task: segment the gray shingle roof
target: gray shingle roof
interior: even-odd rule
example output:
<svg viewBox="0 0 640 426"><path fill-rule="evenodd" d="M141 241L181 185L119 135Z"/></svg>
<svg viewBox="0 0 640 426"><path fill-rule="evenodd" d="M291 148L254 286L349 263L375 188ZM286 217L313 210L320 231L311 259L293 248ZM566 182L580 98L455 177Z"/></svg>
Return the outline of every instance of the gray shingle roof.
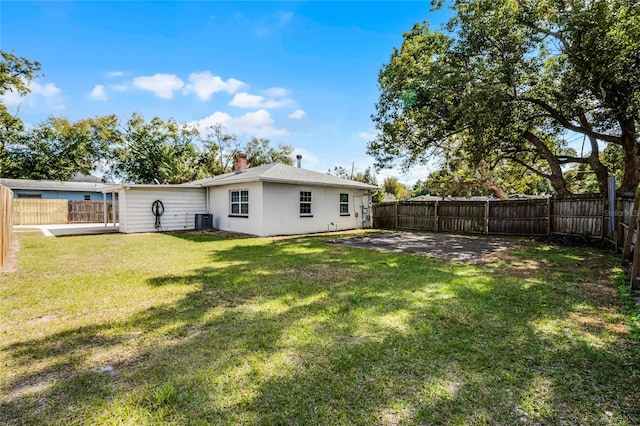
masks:
<svg viewBox="0 0 640 426"><path fill-rule="evenodd" d="M331 175L308 170L278 163L274 163L251 168L241 172L234 172L216 176L209 178L191 182L189 184L198 184L204 187L215 186L220 186L239 183L258 182L267 182L291 184L300 184L316 186L342 187L349 188L375 190L376 186L341 178Z"/></svg>
<svg viewBox="0 0 640 426"><path fill-rule="evenodd" d="M38 180L12 179L0 178L0 184L13 190L37 190L58 191L99 192L106 188L113 186L104 183L82 182L59 181L49 180Z"/></svg>

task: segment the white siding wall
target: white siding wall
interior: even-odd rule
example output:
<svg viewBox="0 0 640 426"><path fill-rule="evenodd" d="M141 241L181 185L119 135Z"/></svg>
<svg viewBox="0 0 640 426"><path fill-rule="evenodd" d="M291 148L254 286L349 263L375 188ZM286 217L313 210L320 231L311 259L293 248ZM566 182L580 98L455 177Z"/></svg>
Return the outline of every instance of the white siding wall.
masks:
<svg viewBox="0 0 640 426"><path fill-rule="evenodd" d="M362 221L362 212L360 204L364 201L368 203L368 198L363 196L367 191L342 188L264 183L264 226L263 235L289 235L352 229L361 227ZM300 217L300 191L310 191L312 195L312 204L311 209L313 217ZM340 193L349 194L349 216L340 216Z"/></svg>
<svg viewBox="0 0 640 426"><path fill-rule="evenodd" d="M124 189L119 190L120 204L120 232L128 233L145 232L156 232L155 225L155 217L151 210L152 204L155 200L161 200L166 210L161 217L161 231L191 230L195 228L195 213L207 213L205 190L200 188L138 188L132 187L128 190Z"/></svg>
<svg viewBox="0 0 640 426"><path fill-rule="evenodd" d="M263 231L263 185L260 181L250 183L229 185L222 187L209 187L209 209L213 216L213 224L214 228L227 231L238 232L261 236L265 235ZM248 217L229 217L230 211L230 190L249 190L249 213Z"/></svg>
<svg viewBox="0 0 640 426"><path fill-rule="evenodd" d="M125 232L127 221L127 212L124 206L126 206L127 192L123 187L118 190L118 206L119 206L117 214L117 219L116 219L119 224L119 228L120 232Z"/></svg>

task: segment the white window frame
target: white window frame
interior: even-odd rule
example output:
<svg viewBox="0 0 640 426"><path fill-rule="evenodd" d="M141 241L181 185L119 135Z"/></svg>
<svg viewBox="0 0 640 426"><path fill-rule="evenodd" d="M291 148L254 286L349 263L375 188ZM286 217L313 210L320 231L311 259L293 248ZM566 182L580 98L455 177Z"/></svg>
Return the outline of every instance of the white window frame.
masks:
<svg viewBox="0 0 640 426"><path fill-rule="evenodd" d="M349 193L340 193L339 196L339 210L340 216L350 216L349 205L350 204L349 199ZM343 201L343 196L346 196L346 201ZM343 211L343 206L345 209L345 211Z"/></svg>
<svg viewBox="0 0 640 426"><path fill-rule="evenodd" d="M249 191L246 189L240 189L236 190L229 190L229 217L249 217ZM236 212L234 212L234 206L237 206Z"/></svg>
<svg viewBox="0 0 640 426"><path fill-rule="evenodd" d="M313 215L312 202L313 198L312 191L302 191L302 189L299 193L299 207L300 217L312 217Z"/></svg>

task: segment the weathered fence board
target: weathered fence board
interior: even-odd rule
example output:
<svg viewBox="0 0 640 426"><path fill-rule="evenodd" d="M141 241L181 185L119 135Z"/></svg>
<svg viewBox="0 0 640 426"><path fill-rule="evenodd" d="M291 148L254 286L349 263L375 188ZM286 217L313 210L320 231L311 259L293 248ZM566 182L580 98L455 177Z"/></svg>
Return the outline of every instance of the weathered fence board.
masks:
<svg viewBox="0 0 640 426"><path fill-rule="evenodd" d="M554 234L583 236L614 241L615 234L608 231L608 220L616 220L616 224L629 222L634 198L624 195L617 198L617 209L615 218L608 218L607 200L598 194L586 194L564 198L548 198L521 200L493 201L452 201L398 202L374 204L372 211L374 220L373 227L378 228L409 230L424 230L466 233L478 233L508 235L537 235Z"/></svg>
<svg viewBox="0 0 640 426"><path fill-rule="evenodd" d="M382 204L373 204L372 215L373 220L372 224L373 228L384 229L395 229L396 227L395 217L396 217L395 211L396 207L395 203L386 203Z"/></svg>
<svg viewBox="0 0 640 426"><path fill-rule="evenodd" d="M412 230L436 230L435 217L435 205L421 202L409 202L398 205L398 228Z"/></svg>
<svg viewBox="0 0 640 426"><path fill-rule="evenodd" d="M102 223L104 220L104 207L105 203L102 201L82 201L68 200L68 209L69 215L68 219L69 223ZM106 203L107 207L108 217L108 222L113 222L113 218L114 208L118 208L118 203L109 201Z"/></svg>
<svg viewBox="0 0 640 426"><path fill-rule="evenodd" d="M12 220L13 213L13 193L10 189L0 185L0 268L4 266L4 263L12 245L13 233L12 235L13 219Z"/></svg>
<svg viewBox="0 0 640 426"><path fill-rule="evenodd" d="M14 210L13 225L34 225L57 224L63 224L68 223L68 201L55 199L14 199Z"/></svg>
<svg viewBox="0 0 640 426"><path fill-rule="evenodd" d="M489 202L489 212L488 216L489 228L488 233L493 234L516 235L544 235L549 233L549 219L548 210L549 208L547 199L540 200L536 199L530 200L519 200L493 201Z"/></svg>
<svg viewBox="0 0 640 426"><path fill-rule="evenodd" d="M474 201L448 201L438 203L438 230L445 232L476 233L485 233L485 209L486 203Z"/></svg>
<svg viewBox="0 0 640 426"><path fill-rule="evenodd" d="M591 198L576 198L556 199L552 200L551 227L551 232L556 234L571 235L576 235L602 238L604 229L603 224L605 204L603 198L599 196Z"/></svg>

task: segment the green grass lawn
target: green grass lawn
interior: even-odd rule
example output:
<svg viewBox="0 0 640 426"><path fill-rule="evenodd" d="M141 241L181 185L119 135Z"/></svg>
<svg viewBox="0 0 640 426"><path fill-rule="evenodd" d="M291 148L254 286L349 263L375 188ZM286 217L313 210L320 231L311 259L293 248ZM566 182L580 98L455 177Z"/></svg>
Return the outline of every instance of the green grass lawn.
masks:
<svg viewBox="0 0 640 426"><path fill-rule="evenodd" d="M526 242L486 263L474 265L326 244L333 236L278 239L237 239L209 234L112 235L46 238L36 233L22 233L19 272L0 275L1 350L0 415L1 424L612 424L640 424L640 349L628 308L620 299L616 286L627 283L612 254L592 249L553 247Z"/></svg>

